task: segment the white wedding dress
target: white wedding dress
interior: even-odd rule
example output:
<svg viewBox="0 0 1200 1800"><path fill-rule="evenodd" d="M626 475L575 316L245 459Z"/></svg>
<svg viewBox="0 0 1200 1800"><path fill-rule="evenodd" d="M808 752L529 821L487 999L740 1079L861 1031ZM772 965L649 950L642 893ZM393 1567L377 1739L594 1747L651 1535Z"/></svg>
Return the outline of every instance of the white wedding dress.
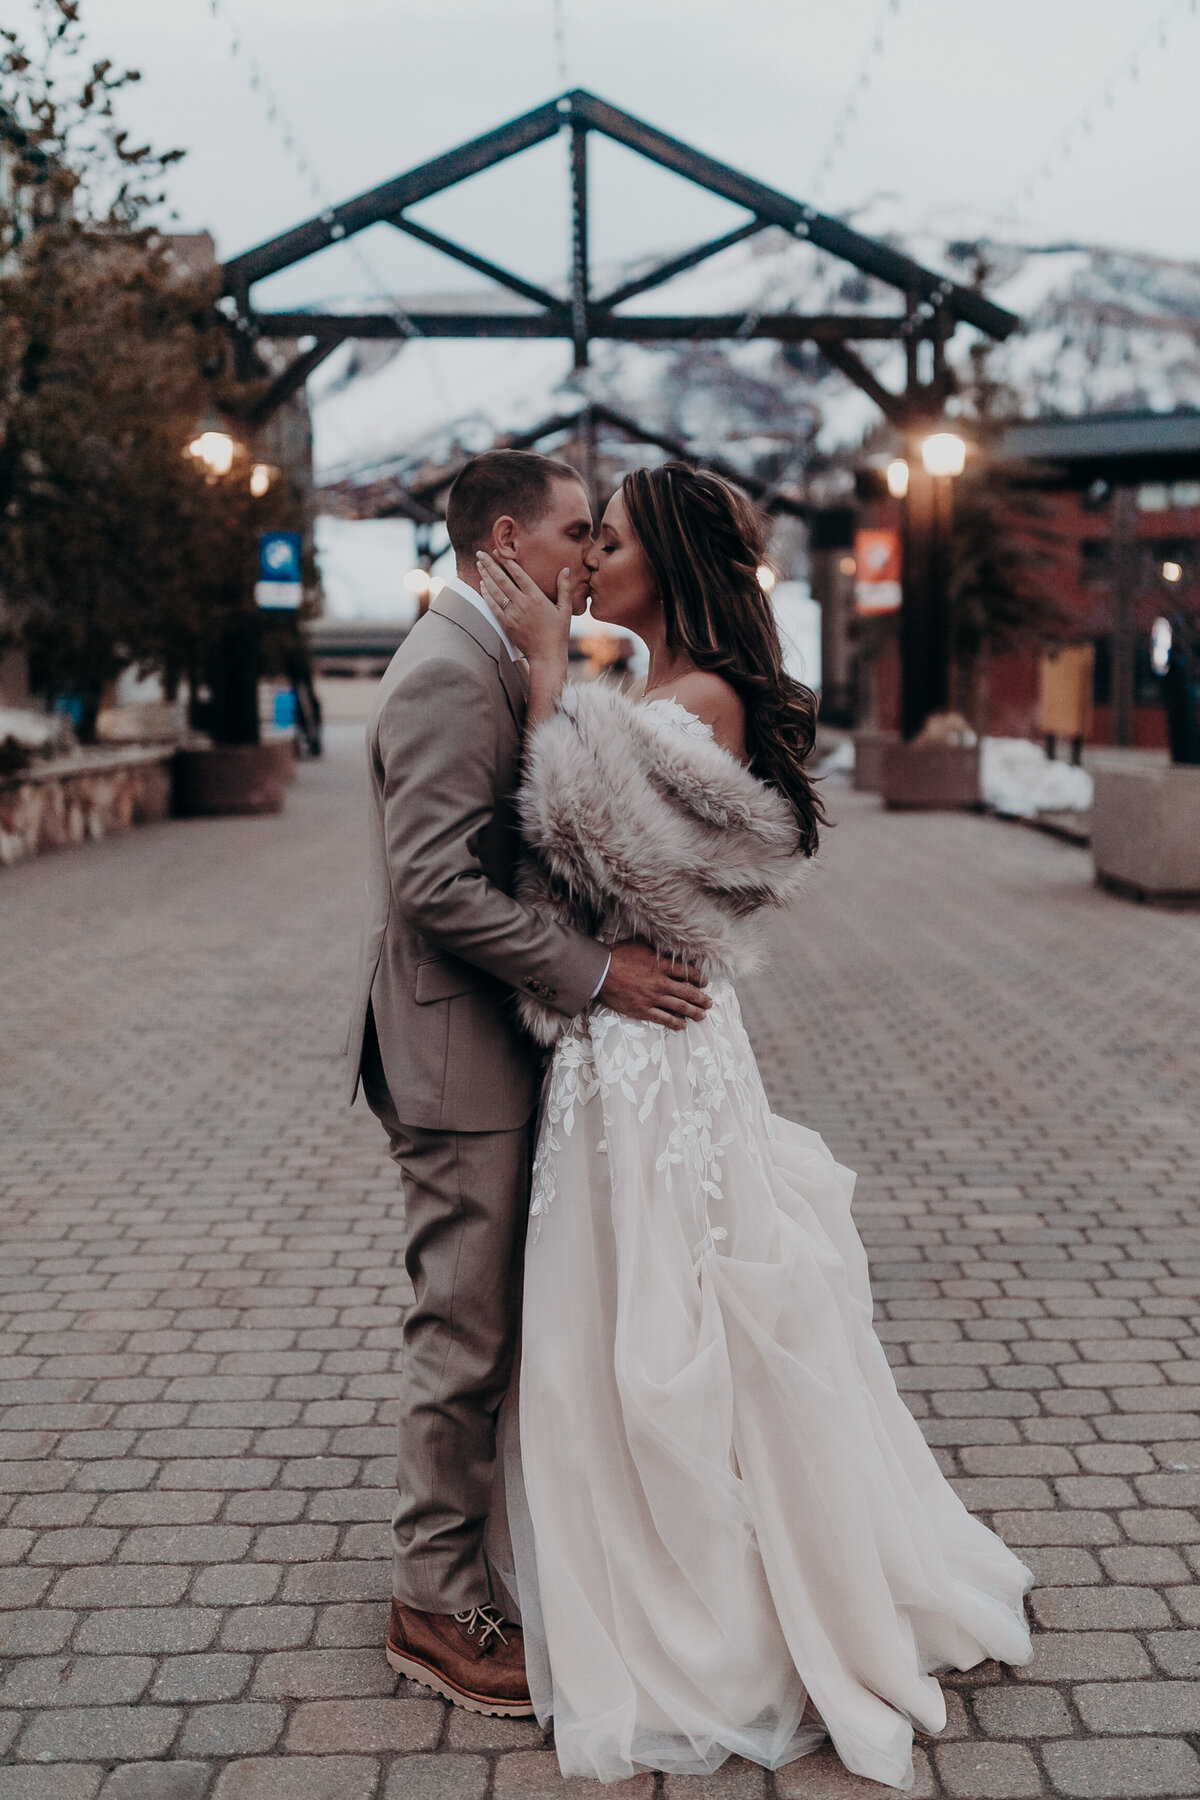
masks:
<svg viewBox="0 0 1200 1800"><path fill-rule="evenodd" d="M936 1733L946 1721L935 1669L1030 1657L1022 1604L1030 1573L955 1497L903 1403L873 1329L867 1263L850 1214L853 1179L814 1133L771 1113L731 983L716 980L707 1016L678 1033L593 1008L559 1040L544 1090L526 1262L520 1378L502 1419L502 1461L511 1549L500 1528L492 1560L524 1624L532 1695L541 1722L552 1719L562 1772L618 1780L644 1768L709 1773L733 1753L774 1768L830 1739L848 1769L900 1789L912 1784L912 1727ZM664 730L708 731L674 702L655 702Z"/></svg>

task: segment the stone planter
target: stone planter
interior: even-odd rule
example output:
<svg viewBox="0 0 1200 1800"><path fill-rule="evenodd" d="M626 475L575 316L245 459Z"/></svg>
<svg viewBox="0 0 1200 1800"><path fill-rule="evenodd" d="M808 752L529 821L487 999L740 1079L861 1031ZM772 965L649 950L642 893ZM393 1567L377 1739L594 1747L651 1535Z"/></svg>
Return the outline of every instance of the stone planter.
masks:
<svg viewBox="0 0 1200 1800"><path fill-rule="evenodd" d="M856 791L880 793L882 785L882 761L885 747L899 742L898 732L863 729L853 733L855 757L853 776L853 786Z"/></svg>
<svg viewBox="0 0 1200 1800"><path fill-rule="evenodd" d="M1111 890L1137 900L1182 905L1200 905L1200 767L1172 765L1144 768L1096 768L1092 829L1092 846L1097 882Z"/></svg>
<svg viewBox="0 0 1200 1800"><path fill-rule="evenodd" d="M251 745L191 747L177 751L175 773L175 811L184 816L206 816L277 813L282 810L287 786L295 777L295 742L289 737Z"/></svg>
<svg viewBox="0 0 1200 1800"><path fill-rule="evenodd" d="M895 741L882 747L880 793L885 805L891 809L972 809L981 806L979 745Z"/></svg>
<svg viewBox="0 0 1200 1800"><path fill-rule="evenodd" d="M0 779L0 866L13 865L43 852L95 841L126 831L136 825L166 819L170 806L172 752L168 749L89 749L34 763L17 775Z"/></svg>

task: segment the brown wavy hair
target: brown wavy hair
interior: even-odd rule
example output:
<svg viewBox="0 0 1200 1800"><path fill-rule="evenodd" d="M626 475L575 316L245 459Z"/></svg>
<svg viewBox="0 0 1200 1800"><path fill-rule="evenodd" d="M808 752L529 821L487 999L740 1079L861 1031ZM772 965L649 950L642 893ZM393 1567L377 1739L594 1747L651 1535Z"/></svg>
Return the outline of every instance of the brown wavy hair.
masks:
<svg viewBox="0 0 1200 1800"><path fill-rule="evenodd" d="M718 673L736 690L746 710L746 739L751 771L787 799L797 822L799 852L810 857L816 850L826 813L804 765L814 746L818 702L812 690L786 672L773 608L757 574L765 554L764 520L746 495L716 474L674 461L659 467L635 470L625 478L621 491L627 515L654 577L663 608L668 648L689 657L696 667Z"/></svg>

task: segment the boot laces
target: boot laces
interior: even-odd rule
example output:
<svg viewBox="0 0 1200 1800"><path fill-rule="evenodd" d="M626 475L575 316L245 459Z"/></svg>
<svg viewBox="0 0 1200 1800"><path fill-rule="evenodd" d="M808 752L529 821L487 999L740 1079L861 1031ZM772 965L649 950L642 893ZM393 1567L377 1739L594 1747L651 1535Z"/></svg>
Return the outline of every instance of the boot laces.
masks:
<svg viewBox="0 0 1200 1800"><path fill-rule="evenodd" d="M506 1622L491 1604L468 1609L454 1614L455 1620L466 1628L468 1635L474 1636L478 1629L480 1651L487 1652L491 1647L492 1637L498 1638L501 1644L506 1645L508 1641L502 1628Z"/></svg>

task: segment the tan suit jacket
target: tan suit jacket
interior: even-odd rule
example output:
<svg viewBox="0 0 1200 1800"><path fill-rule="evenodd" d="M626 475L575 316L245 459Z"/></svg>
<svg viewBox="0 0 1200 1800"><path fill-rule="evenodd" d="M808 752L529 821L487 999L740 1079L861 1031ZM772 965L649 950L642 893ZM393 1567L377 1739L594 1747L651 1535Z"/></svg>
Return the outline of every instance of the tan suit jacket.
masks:
<svg viewBox="0 0 1200 1800"><path fill-rule="evenodd" d="M512 990L521 987L571 1017L586 1006L605 971L609 950L597 941L524 909L511 895L521 841L514 797L520 781L525 694L523 676L488 621L452 589L444 588L398 650L380 686L367 726L370 803L367 919L348 1043L350 1103L356 1096L368 1007L373 1011L384 1075L397 1115L408 1126L469 1132L514 1129L529 1119L537 1094L541 1066L535 1049L516 1024Z"/></svg>

